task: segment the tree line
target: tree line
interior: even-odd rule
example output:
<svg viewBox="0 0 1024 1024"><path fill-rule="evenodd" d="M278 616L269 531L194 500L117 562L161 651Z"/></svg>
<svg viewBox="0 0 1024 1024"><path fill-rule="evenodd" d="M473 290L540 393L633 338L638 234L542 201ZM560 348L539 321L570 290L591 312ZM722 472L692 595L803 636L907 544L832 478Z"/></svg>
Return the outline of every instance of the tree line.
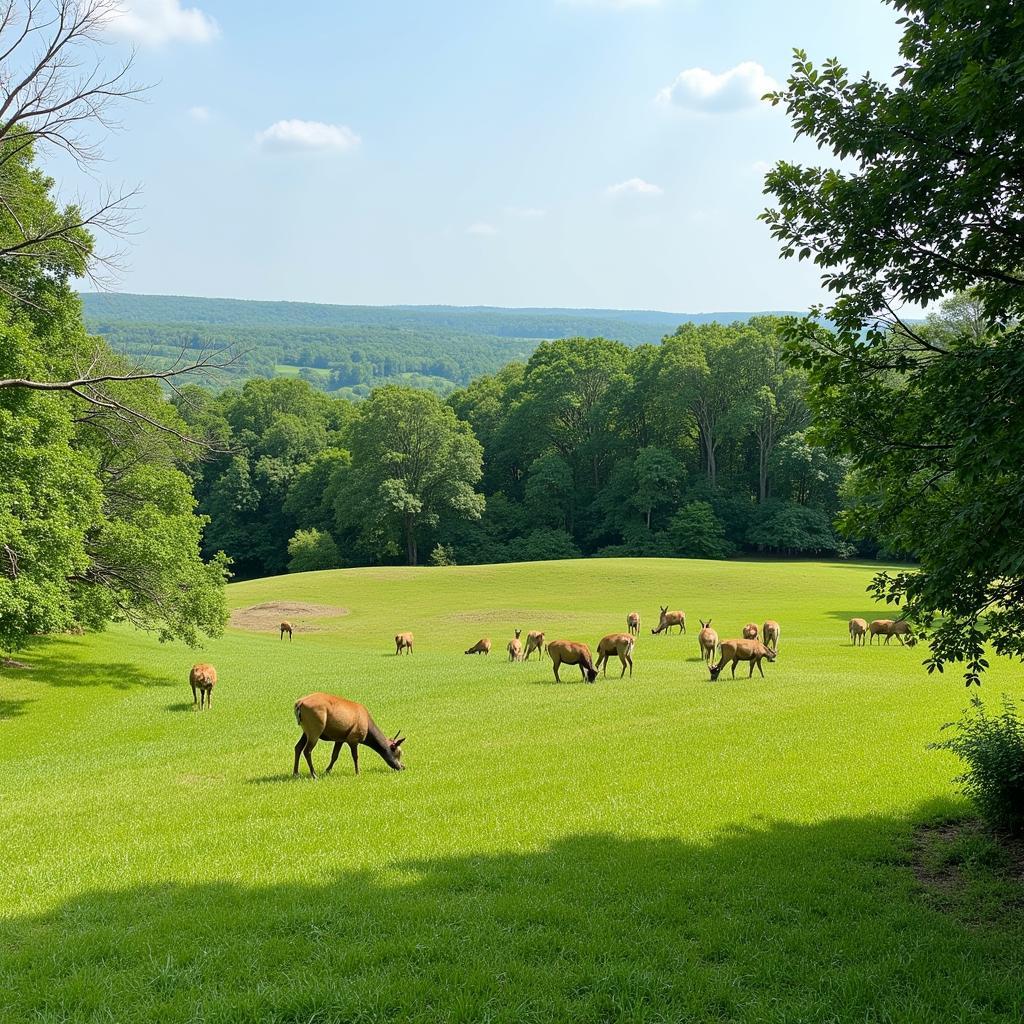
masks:
<svg viewBox="0 0 1024 1024"><path fill-rule="evenodd" d="M684 324L658 344L633 348L605 338L574 338L542 342L526 362L510 364L442 400L432 394L389 384L358 404L321 393L300 380L252 380L218 394L192 385L174 399L182 419L229 451L191 468L200 511L210 519L204 542L206 554L224 551L240 577L385 562L477 563L601 555L725 557L745 551L789 555L851 554L854 550L833 529L847 467L811 443L805 373L783 358L780 318L757 317L730 325Z"/></svg>

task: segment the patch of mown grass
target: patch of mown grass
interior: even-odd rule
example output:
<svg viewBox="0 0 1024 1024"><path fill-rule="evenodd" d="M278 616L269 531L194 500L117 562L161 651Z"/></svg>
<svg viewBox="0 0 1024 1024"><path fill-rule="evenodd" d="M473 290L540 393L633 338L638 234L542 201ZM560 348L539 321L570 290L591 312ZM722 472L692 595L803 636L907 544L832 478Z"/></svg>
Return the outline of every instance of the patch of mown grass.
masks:
<svg viewBox="0 0 1024 1024"><path fill-rule="evenodd" d="M964 813L953 793L954 758L924 747L963 705L963 688L922 672L923 649L849 647L846 608L871 616L863 590L872 569L848 564L719 563L653 560L319 573L239 584L230 590L235 608L281 599L344 606L352 612L289 641L235 630L202 653L220 673L213 710L192 712L186 674L195 655L122 629L97 637L64 638L21 655L31 669L0 674L0 697L18 710L0 721L0 1013L8 1020L279 1021L677 1021L995 1021L1021 1018L1024 918L1012 904L1019 882L995 871L990 892L1009 909L971 919L930 894L915 873L915 826ZM366 702L384 730L406 732L408 772L394 774L367 750L357 779L346 757L326 780L290 779L296 697L321 688ZM549 660L511 665L499 654L468 658L460 652L487 633L499 651L517 626L590 642L623 626L634 606L644 614L633 679L554 683ZM684 637L649 636L657 606L666 602L713 621L723 638L769 616L783 623L779 660L760 677L708 682L693 629ZM396 659L391 636L404 628L416 632L416 654ZM1000 665L985 690L1021 689Z"/></svg>

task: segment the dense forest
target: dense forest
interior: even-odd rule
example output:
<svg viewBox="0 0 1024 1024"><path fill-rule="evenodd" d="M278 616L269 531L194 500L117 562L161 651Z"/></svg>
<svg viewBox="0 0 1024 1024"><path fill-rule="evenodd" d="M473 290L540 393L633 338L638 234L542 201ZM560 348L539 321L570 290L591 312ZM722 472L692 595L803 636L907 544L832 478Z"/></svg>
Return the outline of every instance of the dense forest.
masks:
<svg viewBox="0 0 1024 1024"><path fill-rule="evenodd" d="M219 393L191 385L175 400L182 418L220 439L227 453L192 467L200 510L210 517L205 550L227 552L238 577L382 562L491 562L596 555L669 555L720 558L744 551L796 555L854 553L831 528L841 505L846 466L810 443L804 372L785 364L778 318L766 316L730 324L684 324L657 343L631 347L602 337L542 341L527 360L478 377L444 400L428 392L394 386L376 387L368 400L356 403L328 395L297 379L254 380Z"/></svg>
<svg viewBox="0 0 1024 1024"><path fill-rule="evenodd" d="M87 326L127 359L167 367L183 356L210 350L231 350L233 362L206 375L202 382L213 389L255 377L298 376L315 387L348 398L366 397L374 385L399 383L429 389L443 396L483 374L493 373L511 361L525 361L541 340L577 336L610 336L632 346L654 342L683 322L730 322L741 314L676 314L644 311L430 307L376 307L121 294L89 293L81 296Z"/></svg>

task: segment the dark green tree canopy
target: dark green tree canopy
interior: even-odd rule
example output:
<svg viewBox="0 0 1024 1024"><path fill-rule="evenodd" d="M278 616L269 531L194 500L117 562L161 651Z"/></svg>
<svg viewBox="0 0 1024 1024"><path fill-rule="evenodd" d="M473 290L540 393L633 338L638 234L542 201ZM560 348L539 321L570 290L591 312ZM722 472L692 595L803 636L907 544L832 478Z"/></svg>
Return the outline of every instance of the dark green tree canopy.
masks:
<svg viewBox="0 0 1024 1024"><path fill-rule="evenodd" d="M1018 6L1010 2L894 0L902 17L901 63L890 83L852 75L835 59L818 69L798 50L788 85L772 101L784 106L797 130L843 161L842 169L779 163L765 178L776 205L763 215L785 256L814 260L834 298L822 312L836 328L828 332L814 316L788 326L793 359L810 372L817 438L854 467L847 529L917 558L919 570L879 576L876 590L932 632L931 671L951 661L966 661L968 683L979 681L989 642L997 652L1024 658L1024 562L1019 541L1024 520L1024 486L1019 469L1024 433L1019 397L1024 391L1024 274L1024 150L1024 19ZM929 303L956 296L925 325L908 322L902 311L906 303Z"/></svg>

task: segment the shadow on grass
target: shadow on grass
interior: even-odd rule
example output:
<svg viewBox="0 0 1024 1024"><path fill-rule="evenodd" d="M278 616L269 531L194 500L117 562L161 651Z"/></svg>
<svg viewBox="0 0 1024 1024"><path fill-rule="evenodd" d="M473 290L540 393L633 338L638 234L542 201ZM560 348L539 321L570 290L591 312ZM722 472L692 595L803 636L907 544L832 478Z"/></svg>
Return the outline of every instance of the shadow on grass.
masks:
<svg viewBox="0 0 1024 1024"><path fill-rule="evenodd" d="M181 679L155 674L132 663L91 660L83 659L83 649L72 642L58 638L40 641L27 649L25 657L32 680L60 688L107 686L120 690L128 690L143 687L187 686L187 671Z"/></svg>
<svg viewBox="0 0 1024 1024"><path fill-rule="evenodd" d="M32 702L30 699L0 699L0 721L14 718L25 714L27 705Z"/></svg>
<svg viewBox="0 0 1024 1024"><path fill-rule="evenodd" d="M252 785L266 785L286 783L296 781L304 776L295 777L291 771L274 774L250 778L245 781ZM319 771L318 777L323 777L323 772Z"/></svg>
<svg viewBox="0 0 1024 1024"><path fill-rule="evenodd" d="M125 886L121 891L89 891L42 915L0 919L0 978L5 978L7 1020L99 1020L114 1006L120 1019L136 1021L646 1021L1012 1021L1024 1014L1024 912L1017 906L979 928L939 909L914 877L907 852L914 819L859 818L809 825L777 823L725 833L708 842L587 834L564 837L539 850L398 861L387 872L314 870L326 834L294 834L296 860L314 859L310 880L256 886L226 881Z"/></svg>
<svg viewBox="0 0 1024 1024"><path fill-rule="evenodd" d="M189 712L194 709L198 711L198 705L191 702L175 702L165 706L165 710L168 712L177 713Z"/></svg>

